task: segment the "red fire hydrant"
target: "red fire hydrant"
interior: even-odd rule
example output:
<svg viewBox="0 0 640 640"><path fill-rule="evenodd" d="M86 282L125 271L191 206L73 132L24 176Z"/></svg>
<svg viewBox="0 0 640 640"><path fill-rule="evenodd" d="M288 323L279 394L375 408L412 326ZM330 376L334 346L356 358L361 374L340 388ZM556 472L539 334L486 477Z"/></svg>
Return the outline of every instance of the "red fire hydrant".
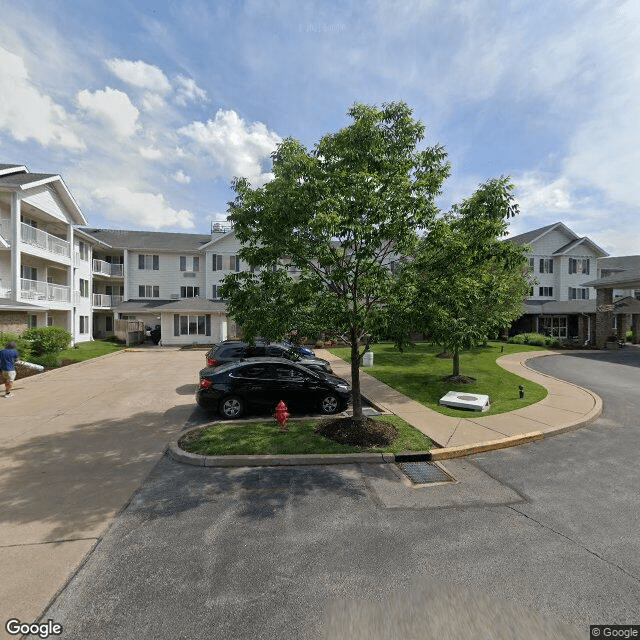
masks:
<svg viewBox="0 0 640 640"><path fill-rule="evenodd" d="M276 408L274 416L276 420L280 426L280 431L283 432L288 431L288 427L286 427L286 423L290 416L290 415L287 411L287 405L282 401L280 401Z"/></svg>

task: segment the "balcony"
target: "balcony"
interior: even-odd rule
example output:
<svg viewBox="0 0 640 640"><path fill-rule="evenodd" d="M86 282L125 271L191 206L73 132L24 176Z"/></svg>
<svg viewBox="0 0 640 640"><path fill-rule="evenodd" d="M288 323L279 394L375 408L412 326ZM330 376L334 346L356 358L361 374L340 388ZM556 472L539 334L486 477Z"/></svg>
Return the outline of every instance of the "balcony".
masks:
<svg viewBox="0 0 640 640"><path fill-rule="evenodd" d="M92 264L92 270L94 274L102 275L106 276L123 277L123 264L115 264L109 263L105 261L97 259L93 259Z"/></svg>
<svg viewBox="0 0 640 640"><path fill-rule="evenodd" d="M10 235L11 223L10 219L1 218L0 221L0 234L8 243L11 240Z"/></svg>
<svg viewBox="0 0 640 640"><path fill-rule="evenodd" d="M94 308L111 308L116 306L120 304L123 299L123 295L118 295L98 294L94 293L92 300Z"/></svg>
<svg viewBox="0 0 640 640"><path fill-rule="evenodd" d="M41 230L21 222L21 240L23 243L55 255L67 258L71 258L70 243L60 238L47 233Z"/></svg>
<svg viewBox="0 0 640 640"><path fill-rule="evenodd" d="M25 279L21 279L21 287L20 296L21 300L32 301L41 301L67 303L71 303L71 292L70 287L61 285L53 284L41 281Z"/></svg>

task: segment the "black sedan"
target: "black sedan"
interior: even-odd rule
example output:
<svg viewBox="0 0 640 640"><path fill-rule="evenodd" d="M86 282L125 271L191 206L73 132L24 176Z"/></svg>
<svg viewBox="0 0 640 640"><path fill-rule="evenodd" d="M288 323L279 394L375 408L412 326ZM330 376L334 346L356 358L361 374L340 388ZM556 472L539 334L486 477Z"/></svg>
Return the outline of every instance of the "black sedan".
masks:
<svg viewBox="0 0 640 640"><path fill-rule="evenodd" d="M250 405L273 411L281 399L289 407L301 409L317 409L320 413L330 415L345 409L348 405L351 397L351 385L343 379L322 372L310 370L298 364L282 358L267 358L263 357L202 369L199 375L199 384L196 394L196 401L203 408L217 410L224 418L231 419L240 417Z"/></svg>
<svg viewBox="0 0 640 640"><path fill-rule="evenodd" d="M206 366L213 367L247 358L264 357L272 357L283 358L301 364L307 368L331 374L332 370L330 364L327 360L311 356L302 356L295 347L282 343L271 343L257 342L252 346L245 342L237 340L228 340L213 346L205 356Z"/></svg>

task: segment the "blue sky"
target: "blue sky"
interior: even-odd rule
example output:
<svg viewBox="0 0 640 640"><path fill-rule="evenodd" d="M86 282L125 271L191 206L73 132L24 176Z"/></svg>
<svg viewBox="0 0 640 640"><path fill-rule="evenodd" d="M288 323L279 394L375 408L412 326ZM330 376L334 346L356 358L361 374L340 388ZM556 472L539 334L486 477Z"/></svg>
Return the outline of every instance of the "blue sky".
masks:
<svg viewBox="0 0 640 640"><path fill-rule="evenodd" d="M447 149L453 170L439 204L444 209L470 195L480 183L503 174L513 177L522 212L510 226L514 234L558 221L591 238L612 255L640 254L640 5L637 1L459 0L280 1L178 2L0 0L0 163L25 164L33 172L60 173L92 226L208 233L211 219L224 219L233 176L245 175L256 185L269 180L270 154L281 139L294 136L310 148L319 138L348 124L347 109L356 102L376 104L403 99L426 126L425 146L440 142Z"/></svg>

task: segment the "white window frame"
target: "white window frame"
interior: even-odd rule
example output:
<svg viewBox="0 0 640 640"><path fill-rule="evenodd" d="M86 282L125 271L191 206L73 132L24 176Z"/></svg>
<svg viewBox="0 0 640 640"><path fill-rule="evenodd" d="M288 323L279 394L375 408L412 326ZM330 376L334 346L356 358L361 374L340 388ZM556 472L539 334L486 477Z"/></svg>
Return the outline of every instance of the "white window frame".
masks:
<svg viewBox="0 0 640 640"><path fill-rule="evenodd" d="M139 285L139 298L159 298L159 285Z"/></svg>

